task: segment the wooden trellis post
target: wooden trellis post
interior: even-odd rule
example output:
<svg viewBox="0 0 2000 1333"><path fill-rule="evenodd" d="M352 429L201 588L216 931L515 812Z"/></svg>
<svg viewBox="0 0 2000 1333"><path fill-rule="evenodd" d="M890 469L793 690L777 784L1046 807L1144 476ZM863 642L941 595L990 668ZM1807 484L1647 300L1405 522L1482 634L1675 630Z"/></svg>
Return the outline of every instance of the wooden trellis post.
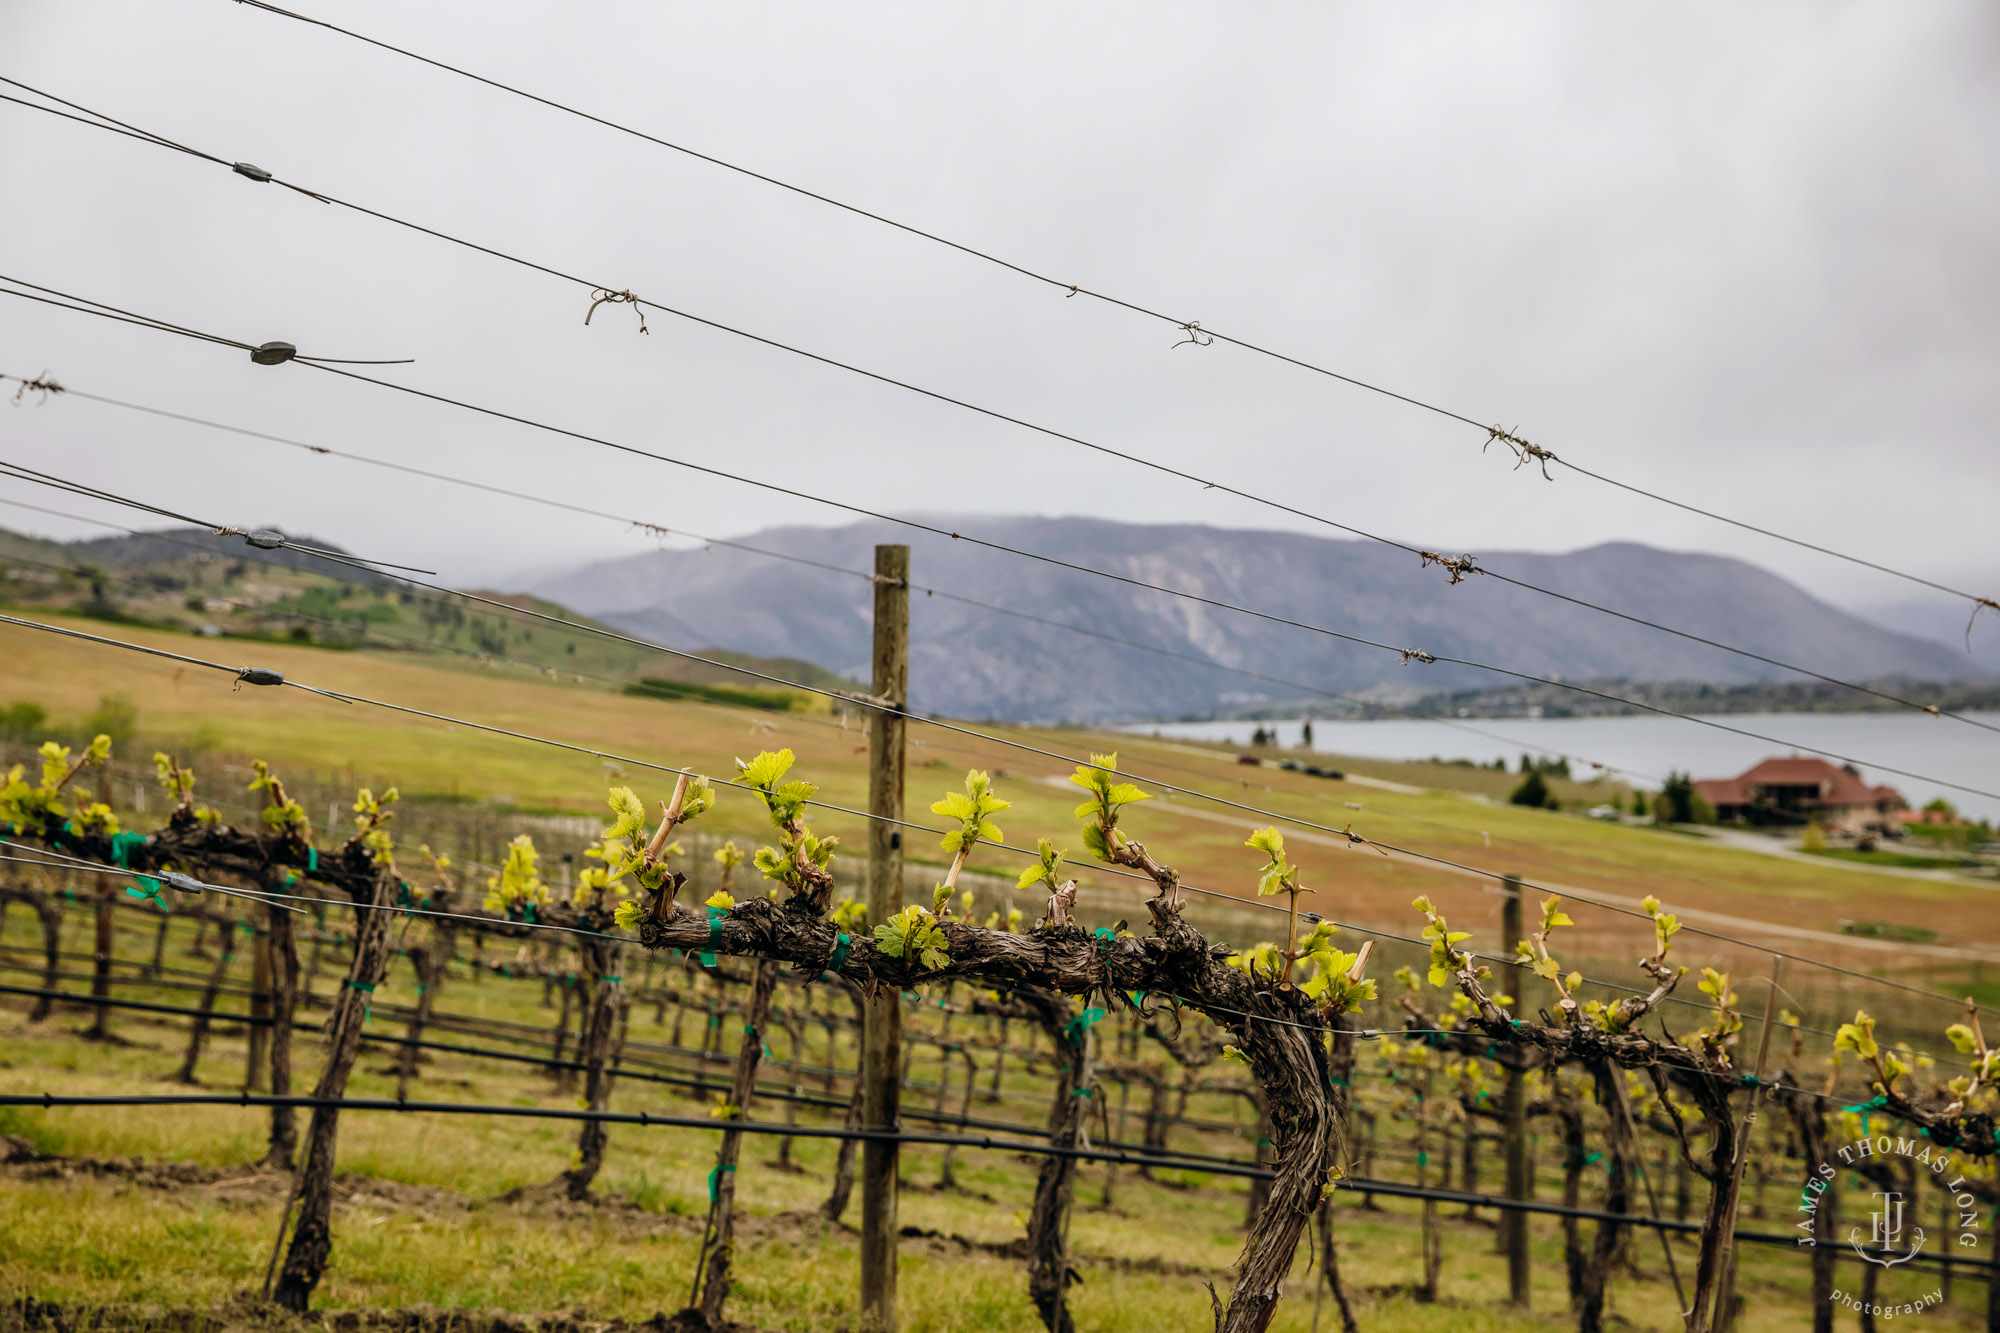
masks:
<svg viewBox="0 0 2000 1333"><path fill-rule="evenodd" d="M1527 1149L1525 1071L1517 1067L1519 1051L1507 1069L1504 1093L1506 1193L1511 1200L1526 1201L1530 1192ZM1508 1259L1510 1302L1525 1310L1529 1306L1531 1294L1527 1212L1520 1210L1502 1210L1499 1219ZM1509 875L1503 881L1501 954L1506 955L1523 936L1521 884L1519 878Z"/></svg>
<svg viewBox="0 0 2000 1333"><path fill-rule="evenodd" d="M903 860L900 822L904 804L906 723L901 711L907 702L909 547L900 545L877 545L873 613L873 694L896 711L876 710L870 723L869 852L867 867L868 926L884 923L903 908ZM861 1251L861 1328L864 1333L893 1333L897 1326L898 1146L894 1141L870 1140L863 1144ZM862 1123L867 1129L894 1130L899 1127L899 1095L902 1064L900 994L890 986L867 1001L862 1064Z"/></svg>

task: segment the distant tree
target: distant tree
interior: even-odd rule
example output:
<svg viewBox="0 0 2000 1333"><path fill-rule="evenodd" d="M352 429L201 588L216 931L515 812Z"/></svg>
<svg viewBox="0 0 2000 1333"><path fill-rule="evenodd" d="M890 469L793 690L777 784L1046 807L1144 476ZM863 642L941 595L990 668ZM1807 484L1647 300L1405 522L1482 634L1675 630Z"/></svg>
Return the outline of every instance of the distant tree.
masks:
<svg viewBox="0 0 2000 1333"><path fill-rule="evenodd" d="M1509 797L1510 803L1534 808L1557 808L1558 802L1549 788L1540 770L1530 765L1521 782Z"/></svg>
<svg viewBox="0 0 2000 1333"><path fill-rule="evenodd" d="M1690 824L1711 824L1715 822L1715 811L1695 789L1690 774L1671 770L1655 803L1656 815L1667 822Z"/></svg>
<svg viewBox="0 0 2000 1333"><path fill-rule="evenodd" d="M1301 747L1309 749L1314 746L1314 734L1312 718L1307 718L1302 722Z"/></svg>
<svg viewBox="0 0 2000 1333"><path fill-rule="evenodd" d="M1635 816L1643 817L1650 813L1650 810L1645 792L1641 790L1633 791L1632 812Z"/></svg>
<svg viewBox="0 0 2000 1333"><path fill-rule="evenodd" d="M105 734L110 736L115 746L128 744L137 731L138 721L138 708L131 695L120 693L102 695L95 710L83 720L82 731L87 735Z"/></svg>
<svg viewBox="0 0 2000 1333"><path fill-rule="evenodd" d="M29 701L17 701L0 710L0 736L10 741L21 742L30 740L43 730L47 719L47 711L42 705Z"/></svg>
<svg viewBox="0 0 2000 1333"><path fill-rule="evenodd" d="M1656 813L1666 822L1690 823L1691 809L1691 785L1686 774L1671 769L1655 801Z"/></svg>

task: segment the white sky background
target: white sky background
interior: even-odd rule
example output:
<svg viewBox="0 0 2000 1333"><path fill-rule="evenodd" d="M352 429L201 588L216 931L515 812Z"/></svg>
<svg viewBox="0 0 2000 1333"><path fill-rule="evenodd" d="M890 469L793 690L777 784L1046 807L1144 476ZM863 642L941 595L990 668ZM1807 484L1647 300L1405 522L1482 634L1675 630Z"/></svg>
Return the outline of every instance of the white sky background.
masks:
<svg viewBox="0 0 2000 1333"><path fill-rule="evenodd" d="M363 3L299 0L313 13L1089 285L1511 427L1586 466L1983 592L2000 585L1993 516L2000 485L2000 9L1964 5L1324 6ZM1171 329L320 30L221 0L13 0L0 15L0 73L299 183L1389 534L1452 550L1569 549L1613 538L1744 555L1852 608L1924 597L1909 587L1564 475L1549 485L1464 426L1225 346L1174 348ZM251 342L280 338L332 357L417 357L392 379L895 512L1071 513L1312 530L1312 525L665 316L605 306L585 329L582 290L186 158L0 103L0 271ZM0 299L0 370L336 445L724 536L779 522L840 523L838 513L221 349ZM0 456L236 523L269 523L480 584L648 547L644 534L72 401L0 412ZM0 481L0 495L115 518L110 508ZM88 528L0 507L0 525L71 537Z"/></svg>

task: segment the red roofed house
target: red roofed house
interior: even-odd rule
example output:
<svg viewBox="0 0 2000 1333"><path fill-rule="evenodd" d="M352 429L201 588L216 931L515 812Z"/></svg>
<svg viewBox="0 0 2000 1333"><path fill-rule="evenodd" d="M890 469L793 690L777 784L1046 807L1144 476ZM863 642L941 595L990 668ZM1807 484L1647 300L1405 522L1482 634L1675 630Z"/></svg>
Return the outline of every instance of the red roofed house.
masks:
<svg viewBox="0 0 2000 1333"><path fill-rule="evenodd" d="M1722 821L1744 820L1753 823L1819 823L1834 831L1856 834L1900 828L1900 815L1907 805L1898 791L1888 786L1869 786L1853 770L1837 766L1819 757L1768 758L1735 778L1698 780L1692 785Z"/></svg>

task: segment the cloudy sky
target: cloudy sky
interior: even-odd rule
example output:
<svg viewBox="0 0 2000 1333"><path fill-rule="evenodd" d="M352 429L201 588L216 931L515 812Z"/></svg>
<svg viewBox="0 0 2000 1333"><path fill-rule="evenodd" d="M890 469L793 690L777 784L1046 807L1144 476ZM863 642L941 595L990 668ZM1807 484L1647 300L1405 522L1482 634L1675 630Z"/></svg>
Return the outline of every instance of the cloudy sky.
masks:
<svg viewBox="0 0 2000 1333"><path fill-rule="evenodd" d="M544 4L300 0L313 13L1081 283L1512 428L1589 468L1982 592L2000 585L1993 513L2000 496L2000 11L1982 4L1621 6ZM1909 587L1568 476L1518 471L1472 427L1226 346L1174 347L1174 329L304 24L222 0L15 0L0 18L0 72L225 158L659 301L1396 536L1471 553L1628 539L1743 555L1855 610L1926 599ZM1074 514L1313 530L1314 525L662 314L600 308L579 288L158 149L0 103L0 272L253 343L276 338L331 357L416 357L380 373L399 382L887 511ZM843 517L827 509L239 353L12 300L0 301L0 372L50 371L75 388L435 468L712 536ZM234 523L270 523L482 583L648 547L656 536L71 400L0 413L0 456ZM0 495L108 517L111 509L0 482ZM84 525L5 509L0 524L76 536ZM1940 636L1955 638L1964 611L1930 597Z"/></svg>

